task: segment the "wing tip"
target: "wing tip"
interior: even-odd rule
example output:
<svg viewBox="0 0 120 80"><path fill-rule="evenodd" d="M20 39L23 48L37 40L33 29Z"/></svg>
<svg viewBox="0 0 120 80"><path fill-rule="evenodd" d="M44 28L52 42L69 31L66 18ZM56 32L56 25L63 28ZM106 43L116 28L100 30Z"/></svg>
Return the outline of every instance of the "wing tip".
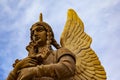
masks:
<svg viewBox="0 0 120 80"><path fill-rule="evenodd" d="M68 14L71 13L72 14L76 14L75 10L71 8L69 9L68 10Z"/></svg>
<svg viewBox="0 0 120 80"><path fill-rule="evenodd" d="M70 8L71 9L68 9L67 15L68 13L68 18L73 18L73 15L76 15L77 17L77 14L74 9Z"/></svg>
<svg viewBox="0 0 120 80"><path fill-rule="evenodd" d="M70 8L70 9L67 10L69 11L74 11L75 13L74 9Z"/></svg>

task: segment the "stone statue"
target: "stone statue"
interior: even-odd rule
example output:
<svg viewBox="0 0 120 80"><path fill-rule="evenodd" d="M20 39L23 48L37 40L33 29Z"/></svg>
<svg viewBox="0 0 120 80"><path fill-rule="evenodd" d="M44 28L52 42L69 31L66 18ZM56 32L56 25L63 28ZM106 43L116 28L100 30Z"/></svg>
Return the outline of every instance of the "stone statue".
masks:
<svg viewBox="0 0 120 80"><path fill-rule="evenodd" d="M29 44L26 48L28 52L28 56L25 58L21 60L19 60L17 59L13 65L14 69L10 72L7 78L7 80L106 80L106 74L103 67L100 62L97 56L94 51L90 48L90 45L92 40L84 31L84 27L83 23L76 13L73 9L69 9L68 11L68 15L66 23L62 34L60 39L61 47L55 40L53 32L51 28L47 23L43 22L42 15L41 13L40 17L40 21L32 25L31 29L31 40ZM57 50L53 50L51 46L52 44L56 49Z"/></svg>

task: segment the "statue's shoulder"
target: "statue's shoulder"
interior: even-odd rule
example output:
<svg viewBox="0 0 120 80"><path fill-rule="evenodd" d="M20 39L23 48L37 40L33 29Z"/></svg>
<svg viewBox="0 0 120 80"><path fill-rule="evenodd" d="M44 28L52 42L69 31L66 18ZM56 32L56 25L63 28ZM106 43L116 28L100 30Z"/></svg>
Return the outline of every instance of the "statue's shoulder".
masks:
<svg viewBox="0 0 120 80"><path fill-rule="evenodd" d="M56 54L58 59L58 61L64 56L71 56L75 61L75 56L69 49L62 47L56 50Z"/></svg>
<svg viewBox="0 0 120 80"><path fill-rule="evenodd" d="M57 49L57 52L61 54L63 53L64 54L68 53L72 53L70 50L64 47L60 47L62 48Z"/></svg>

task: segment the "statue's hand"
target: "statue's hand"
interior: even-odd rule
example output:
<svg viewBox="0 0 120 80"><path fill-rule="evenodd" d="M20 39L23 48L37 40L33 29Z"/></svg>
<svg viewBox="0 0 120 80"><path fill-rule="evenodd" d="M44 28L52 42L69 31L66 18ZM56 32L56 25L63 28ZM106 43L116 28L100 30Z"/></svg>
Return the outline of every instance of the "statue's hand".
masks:
<svg viewBox="0 0 120 80"><path fill-rule="evenodd" d="M17 63L21 61L22 60L16 59L14 65L13 63L13 67L15 67Z"/></svg>
<svg viewBox="0 0 120 80"><path fill-rule="evenodd" d="M20 70L24 68L33 67L37 65L38 63L38 61L30 57L27 57L25 58L19 62L15 65L14 72L18 72L16 71Z"/></svg>
<svg viewBox="0 0 120 80"><path fill-rule="evenodd" d="M32 67L28 68L25 68L19 71L18 79L16 80L32 80L32 78L33 78L37 75L38 71L38 68L36 67ZM40 76L40 75L39 74L39 76Z"/></svg>

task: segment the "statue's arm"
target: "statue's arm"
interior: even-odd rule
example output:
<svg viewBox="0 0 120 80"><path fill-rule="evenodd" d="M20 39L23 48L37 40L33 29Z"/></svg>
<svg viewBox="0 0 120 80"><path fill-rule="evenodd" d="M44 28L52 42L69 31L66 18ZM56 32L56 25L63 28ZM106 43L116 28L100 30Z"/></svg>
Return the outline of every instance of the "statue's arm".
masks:
<svg viewBox="0 0 120 80"><path fill-rule="evenodd" d="M23 60L19 60L18 62L18 58L13 65L14 69L10 72L6 80L17 80L18 74L17 74L20 70L24 68L33 67L37 65L37 60L33 59L29 57L24 58Z"/></svg>
<svg viewBox="0 0 120 80"><path fill-rule="evenodd" d="M9 73L9 74L6 80L16 80L17 76L17 75L14 69ZM16 59L14 65L13 63L13 68L15 68L16 64L20 62L22 60Z"/></svg>
<svg viewBox="0 0 120 80"><path fill-rule="evenodd" d="M17 76L14 72L15 71L11 71L8 76L6 80L16 80Z"/></svg>
<svg viewBox="0 0 120 80"><path fill-rule="evenodd" d="M43 77L49 77L61 79L62 78L72 77L74 75L75 71L75 60L73 59L74 58L69 55L65 55L61 57L58 63L54 64L45 65L37 66L38 68L38 76L41 75Z"/></svg>

